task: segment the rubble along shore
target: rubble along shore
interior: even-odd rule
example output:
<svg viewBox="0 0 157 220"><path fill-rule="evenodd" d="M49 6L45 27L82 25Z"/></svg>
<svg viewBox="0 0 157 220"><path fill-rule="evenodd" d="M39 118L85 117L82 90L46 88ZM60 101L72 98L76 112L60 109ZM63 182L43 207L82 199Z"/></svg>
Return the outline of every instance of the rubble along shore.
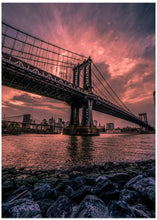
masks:
<svg viewBox="0 0 157 220"><path fill-rule="evenodd" d="M14 168L2 168L2 217L23 218L40 218L44 217L51 218L59 218L63 217L68 218L145 218L155 218L155 161L152 160L129 163L115 163L109 162L102 165L89 165L81 167L75 167L67 169L57 170L29 170L25 168L18 169Z"/></svg>

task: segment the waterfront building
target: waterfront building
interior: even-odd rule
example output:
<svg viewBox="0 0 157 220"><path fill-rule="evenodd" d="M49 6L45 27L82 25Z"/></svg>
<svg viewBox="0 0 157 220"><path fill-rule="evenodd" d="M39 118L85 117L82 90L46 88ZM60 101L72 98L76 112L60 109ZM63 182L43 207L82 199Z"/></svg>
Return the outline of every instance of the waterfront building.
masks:
<svg viewBox="0 0 157 220"><path fill-rule="evenodd" d="M62 126L62 118L58 118L58 124L61 128Z"/></svg>
<svg viewBox="0 0 157 220"><path fill-rule="evenodd" d="M24 114L23 117L22 127L26 128L30 128L31 118L31 114Z"/></svg>
<svg viewBox="0 0 157 220"><path fill-rule="evenodd" d="M114 123L107 123L106 125L106 129L109 130L114 130Z"/></svg>
<svg viewBox="0 0 157 220"><path fill-rule="evenodd" d="M50 126L54 126L54 121L53 117L49 119L49 124Z"/></svg>

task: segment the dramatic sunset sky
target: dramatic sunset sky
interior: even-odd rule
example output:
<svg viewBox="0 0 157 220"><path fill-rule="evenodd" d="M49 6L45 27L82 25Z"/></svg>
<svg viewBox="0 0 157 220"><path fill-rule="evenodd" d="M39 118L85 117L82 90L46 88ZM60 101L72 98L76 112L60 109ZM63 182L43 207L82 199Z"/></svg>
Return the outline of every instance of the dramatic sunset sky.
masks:
<svg viewBox="0 0 157 220"><path fill-rule="evenodd" d="M137 115L142 112L147 112L149 123L154 126L154 107L153 92L155 89L155 3L74 3L57 3L2 3L2 20L30 34L38 37L44 40L62 47L87 56L91 56L94 62L101 66L101 70L108 81L126 105L133 113ZM69 106L61 102L10 88L2 87L2 114L6 116L19 115L29 113L40 120L44 118L48 119L53 116L56 118L61 117L65 120L69 120L70 115ZM107 115L94 112L94 118L103 123L110 122L114 122L116 127L121 126L132 125L124 121Z"/></svg>

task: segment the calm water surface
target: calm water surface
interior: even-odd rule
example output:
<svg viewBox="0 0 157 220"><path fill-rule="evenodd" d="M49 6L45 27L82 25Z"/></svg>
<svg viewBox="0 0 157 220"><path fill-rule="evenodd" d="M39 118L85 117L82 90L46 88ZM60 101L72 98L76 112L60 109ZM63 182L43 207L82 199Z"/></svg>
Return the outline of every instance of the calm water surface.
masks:
<svg viewBox="0 0 157 220"><path fill-rule="evenodd" d="M16 136L2 136L2 167L14 167L18 168L25 167L33 170L40 169L59 169L63 167L66 168L73 166L83 165L90 164L103 164L108 161L115 162L130 162L142 160L155 159L155 134L149 134L140 135L122 134L119 135L115 134L101 134L100 136L86 137L76 136L56 135L26 134Z"/></svg>

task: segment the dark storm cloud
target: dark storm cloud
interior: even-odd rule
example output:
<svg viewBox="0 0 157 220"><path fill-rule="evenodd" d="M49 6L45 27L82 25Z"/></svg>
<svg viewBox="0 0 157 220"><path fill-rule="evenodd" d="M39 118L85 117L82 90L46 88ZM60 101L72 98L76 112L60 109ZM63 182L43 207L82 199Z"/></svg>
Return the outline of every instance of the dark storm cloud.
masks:
<svg viewBox="0 0 157 220"><path fill-rule="evenodd" d="M154 60L155 58L155 44L154 46L150 45L151 46L146 47L144 51L143 58L148 59Z"/></svg>
<svg viewBox="0 0 157 220"><path fill-rule="evenodd" d="M31 96L27 94L23 94L21 95L12 96L14 97L10 100L17 101L21 101L27 103L25 104L30 104L31 103L32 105L32 102L34 106L37 102L39 105L40 99L39 98L31 97Z"/></svg>
<svg viewBox="0 0 157 220"><path fill-rule="evenodd" d="M13 101L19 101L23 102L23 106L31 107L32 106L33 108L40 107L42 110L42 106L43 108L44 106L53 110L54 109L62 109L64 106L64 109L66 109L65 104L61 103L60 101L44 97L39 97L41 98L34 96L36 97L33 97L27 93L20 95L16 95L10 100ZM8 104L10 103L6 103L4 104Z"/></svg>

